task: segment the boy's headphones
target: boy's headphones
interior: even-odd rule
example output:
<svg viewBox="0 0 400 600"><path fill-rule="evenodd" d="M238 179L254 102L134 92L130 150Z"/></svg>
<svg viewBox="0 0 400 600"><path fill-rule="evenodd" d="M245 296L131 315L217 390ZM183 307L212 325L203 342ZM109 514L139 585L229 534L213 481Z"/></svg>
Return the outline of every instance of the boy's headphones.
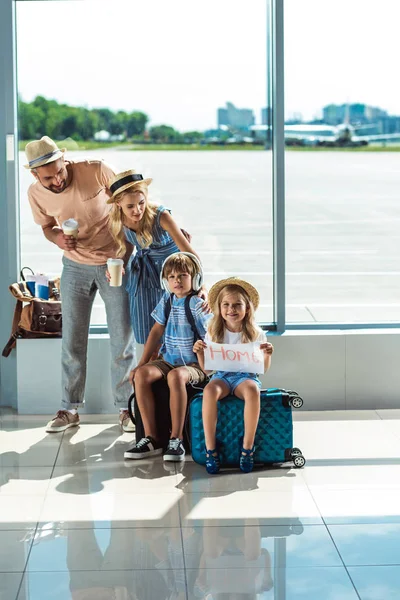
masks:
<svg viewBox="0 0 400 600"><path fill-rule="evenodd" d="M192 277L192 287L193 291L197 292L201 289L203 282L203 275L202 266L199 260L196 256L191 253L187 252L176 252L167 257L163 263L160 274L160 282L161 288L170 293L171 291L168 284L168 280L163 276L165 267L168 261L173 258L181 254L189 257L193 262L195 266L197 272L194 273Z"/></svg>

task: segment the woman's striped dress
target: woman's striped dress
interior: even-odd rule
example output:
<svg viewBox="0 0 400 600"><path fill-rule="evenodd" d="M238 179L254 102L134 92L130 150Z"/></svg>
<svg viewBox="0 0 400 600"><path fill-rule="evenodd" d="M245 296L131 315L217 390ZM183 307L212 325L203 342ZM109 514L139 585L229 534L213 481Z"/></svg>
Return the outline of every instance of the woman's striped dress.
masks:
<svg viewBox="0 0 400 600"><path fill-rule="evenodd" d="M149 247L143 248L138 241L135 232L125 227L124 231L126 240L132 244L136 249L128 264L127 271L127 283L126 288L129 295L131 320L135 338L138 343L144 344L154 323L151 313L161 298L164 292L160 283L160 274L162 265L165 259L174 252L179 252L179 249L169 234L160 225L161 214L168 209L163 206L158 206L152 231L153 241Z"/></svg>

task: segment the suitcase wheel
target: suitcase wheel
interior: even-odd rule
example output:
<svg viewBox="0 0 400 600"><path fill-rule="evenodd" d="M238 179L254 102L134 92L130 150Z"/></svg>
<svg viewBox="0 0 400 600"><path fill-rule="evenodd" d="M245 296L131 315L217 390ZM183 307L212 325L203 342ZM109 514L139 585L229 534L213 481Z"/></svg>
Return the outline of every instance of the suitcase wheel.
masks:
<svg viewBox="0 0 400 600"><path fill-rule="evenodd" d="M295 469L296 468L301 468L305 465L306 461L299 448L292 448L290 451L290 456L293 461Z"/></svg>
<svg viewBox="0 0 400 600"><path fill-rule="evenodd" d="M294 468L301 468L305 466L306 461L302 454L298 454L293 457Z"/></svg>
<svg viewBox="0 0 400 600"><path fill-rule="evenodd" d="M303 402L304 403L302 398L298 396L297 396L290 398L290 405L294 408L300 408L303 406Z"/></svg>

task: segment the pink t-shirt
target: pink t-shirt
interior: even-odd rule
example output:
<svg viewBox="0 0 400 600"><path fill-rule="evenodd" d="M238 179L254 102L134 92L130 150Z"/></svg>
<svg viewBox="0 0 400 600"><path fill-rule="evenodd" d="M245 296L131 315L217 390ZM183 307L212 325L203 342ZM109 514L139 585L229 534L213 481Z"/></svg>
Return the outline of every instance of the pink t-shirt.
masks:
<svg viewBox="0 0 400 600"><path fill-rule="evenodd" d="M89 265L104 265L108 258L116 258L117 246L112 237L108 225L108 218L111 205L107 205L106 201L110 196L108 185L109 180L114 176L114 171L101 160L90 161L85 160L77 162L66 161L72 168L72 180L68 187L62 192L58 194L46 189L37 179L28 189L28 197L31 207L35 223L44 226L61 226L64 221L70 218L76 219L79 224L79 230L76 249L72 251L64 251L65 257L76 262Z"/></svg>

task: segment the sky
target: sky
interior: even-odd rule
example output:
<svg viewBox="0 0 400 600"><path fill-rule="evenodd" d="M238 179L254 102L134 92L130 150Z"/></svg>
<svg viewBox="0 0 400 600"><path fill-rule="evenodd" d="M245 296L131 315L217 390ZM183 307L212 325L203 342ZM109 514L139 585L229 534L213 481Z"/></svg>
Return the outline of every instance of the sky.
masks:
<svg viewBox="0 0 400 600"><path fill-rule="evenodd" d="M168 124L182 131L213 128L217 125L217 109L230 101L238 107L254 109L257 124L261 121L261 108L266 105L267 73L266 62L266 0L124 0L28 0L17 2L18 89L23 100L28 101L39 95L72 105L131 111L141 110L150 116L150 125ZM299 113L305 119L320 117L322 106L331 103L361 102L385 109L391 114L400 115L400 79L398 75L398 27L400 8L398 0L298 0L285 0L285 110L287 118Z"/></svg>

